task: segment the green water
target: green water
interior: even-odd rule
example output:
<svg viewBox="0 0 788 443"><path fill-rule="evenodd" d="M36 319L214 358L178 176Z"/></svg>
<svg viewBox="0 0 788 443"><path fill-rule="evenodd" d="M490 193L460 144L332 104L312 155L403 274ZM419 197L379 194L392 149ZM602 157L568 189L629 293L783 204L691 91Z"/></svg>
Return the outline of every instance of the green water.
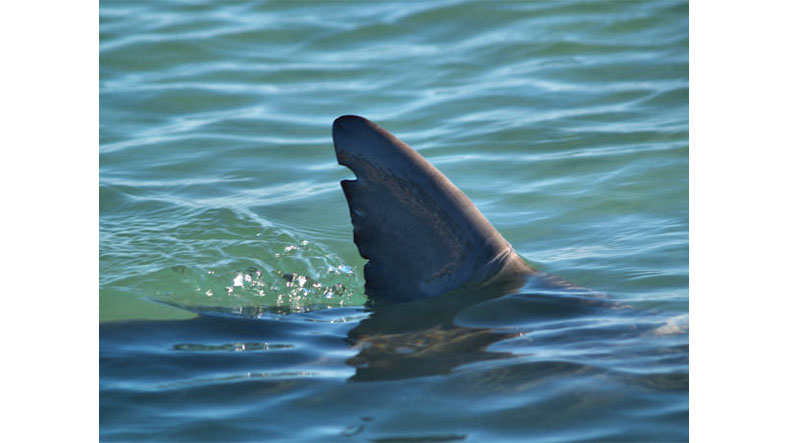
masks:
<svg viewBox="0 0 788 443"><path fill-rule="evenodd" d="M261 335L276 334L284 348L249 347L260 355L281 357L215 373L217 360L187 363L189 370L166 372L155 383L139 374L157 373L142 363L132 374L116 369L113 358L146 359L121 342L102 339L102 439L229 440L439 437L480 440L528 437L553 440L594 439L622 440L686 439L688 356L688 27L686 2L368 2L114 2L100 3L100 319L106 331L124 328L122 320L152 320L139 332L177 326L204 310L261 318ZM607 346L632 349L602 363L574 348L570 357L560 343L544 344L539 352L515 340L491 345L519 356L492 369L481 364L456 367L452 375L367 385L383 403L356 411L362 389L343 382L354 373L346 361L357 352L340 340L348 331L334 326L340 320L352 326L363 317L363 262L353 243L348 210L338 182L353 173L337 165L331 142L331 121L342 114L360 114L376 122L418 150L464 191L518 252L538 268L603 293L640 313L631 325L652 331L631 337L617 327ZM267 374L273 404L242 396L225 404L211 404L210 389L248 373ZM221 348L240 339L212 336L213 323L171 342L149 337L164 352ZM201 413L175 399L166 403L172 411L165 425L149 396L166 395L173 383L196 382L187 399L201 405ZM524 381L515 377L524 355L551 355L554 372ZM252 409L259 418L289 414L280 427L248 421ZM417 409L396 393L432 397ZM597 370L647 379L633 386ZM600 315L592 324L609 332L610 317ZM287 361L287 356L308 348L310 359ZM484 381L468 391L456 387L470 380ZM539 331L525 321L517 331L533 331L538 343ZM567 360L592 372L565 370ZM317 370L303 361L323 361ZM468 409L473 397L485 400ZM328 345L319 336L338 338ZM437 414L450 407L456 415Z"/></svg>

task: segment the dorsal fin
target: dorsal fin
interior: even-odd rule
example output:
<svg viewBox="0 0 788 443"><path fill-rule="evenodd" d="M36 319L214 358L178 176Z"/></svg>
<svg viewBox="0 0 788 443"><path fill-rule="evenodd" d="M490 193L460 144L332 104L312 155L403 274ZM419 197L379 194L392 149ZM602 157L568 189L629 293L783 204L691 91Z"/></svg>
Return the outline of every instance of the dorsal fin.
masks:
<svg viewBox="0 0 788 443"><path fill-rule="evenodd" d="M535 272L512 250L510 245L493 227L468 198L439 171L413 149L382 128L362 117L347 115L334 120L333 141L339 164L349 167L357 176L357 180L342 180L341 185L349 205L355 241L361 256L369 260L364 269L367 295L385 300L411 300L434 296L470 284L482 283L499 273L504 267L520 274Z"/></svg>

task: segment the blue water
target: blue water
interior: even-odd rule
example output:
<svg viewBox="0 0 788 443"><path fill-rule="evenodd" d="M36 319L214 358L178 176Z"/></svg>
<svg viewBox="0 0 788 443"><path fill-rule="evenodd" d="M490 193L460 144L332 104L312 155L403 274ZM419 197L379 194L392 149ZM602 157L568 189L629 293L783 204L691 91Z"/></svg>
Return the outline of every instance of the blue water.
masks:
<svg viewBox="0 0 788 443"><path fill-rule="evenodd" d="M464 2L397 3L273 2L116 2L100 3L100 435L106 441L416 440L537 440L674 441L688 439L688 29L686 2ZM604 301L527 290L460 308L446 299L392 308L365 309L363 264L353 242L349 213L338 182L353 174L336 163L331 141L331 121L349 112L370 118L414 147L465 192L516 250L535 267L606 295Z"/></svg>

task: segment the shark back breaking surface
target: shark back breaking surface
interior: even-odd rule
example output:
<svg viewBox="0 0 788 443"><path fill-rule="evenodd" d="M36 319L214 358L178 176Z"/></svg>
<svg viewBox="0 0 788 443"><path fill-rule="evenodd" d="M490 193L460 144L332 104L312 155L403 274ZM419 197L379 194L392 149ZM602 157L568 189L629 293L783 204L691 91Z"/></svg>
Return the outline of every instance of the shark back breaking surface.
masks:
<svg viewBox="0 0 788 443"><path fill-rule="evenodd" d="M366 293L377 300L400 301L428 298L458 289L483 285L494 280L508 279L522 285L530 276L538 274L512 248L462 191L412 148L379 126L362 117L349 115L335 119L333 126L333 140L338 162L354 171L357 180L342 180L341 185L348 203L354 231L354 240L362 257L368 259L364 272Z"/></svg>

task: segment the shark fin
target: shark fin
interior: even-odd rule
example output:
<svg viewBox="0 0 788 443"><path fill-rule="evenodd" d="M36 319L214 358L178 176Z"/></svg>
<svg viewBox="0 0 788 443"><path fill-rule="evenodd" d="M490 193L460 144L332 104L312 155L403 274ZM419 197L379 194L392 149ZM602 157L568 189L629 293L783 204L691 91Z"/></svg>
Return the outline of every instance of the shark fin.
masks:
<svg viewBox="0 0 788 443"><path fill-rule="evenodd" d="M520 257L466 196L439 171L413 149L382 128L362 117L347 115L334 120L333 140L338 162L354 171L357 180L342 180L341 185L348 203L354 231L354 240L361 256L369 260L364 269L367 294L376 300L397 301L420 299L437 295L471 284L482 284L506 269L522 275L534 272Z"/></svg>

